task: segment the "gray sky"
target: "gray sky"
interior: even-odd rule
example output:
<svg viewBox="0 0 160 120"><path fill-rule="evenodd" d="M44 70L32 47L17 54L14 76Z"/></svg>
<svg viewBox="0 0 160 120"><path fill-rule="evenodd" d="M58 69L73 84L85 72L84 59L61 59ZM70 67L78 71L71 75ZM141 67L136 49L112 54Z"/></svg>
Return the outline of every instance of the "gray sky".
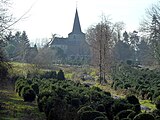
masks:
<svg viewBox="0 0 160 120"><path fill-rule="evenodd" d="M32 5L34 3L33 7L25 17L24 19L17 23L14 27L17 30L23 31L24 30L26 31L29 38L29 39L33 41L38 38L50 38L52 33L55 34L55 33L65 37L71 32L76 8L76 3L78 4L77 5L82 31L85 32L89 26L95 24L100 21L100 17L102 13L107 16L109 15L112 23L113 22L123 21L126 25L125 29L128 31L132 31L138 29L139 24L145 14L145 9L149 7L154 3L158 3L158 0L13 0L13 5L12 9L14 16L18 18L19 17L27 11Z"/></svg>

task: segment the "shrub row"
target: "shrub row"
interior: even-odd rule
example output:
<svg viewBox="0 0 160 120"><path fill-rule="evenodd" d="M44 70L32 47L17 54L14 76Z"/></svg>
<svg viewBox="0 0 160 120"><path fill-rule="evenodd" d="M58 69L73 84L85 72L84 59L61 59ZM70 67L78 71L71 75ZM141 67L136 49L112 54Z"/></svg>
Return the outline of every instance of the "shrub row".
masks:
<svg viewBox="0 0 160 120"><path fill-rule="evenodd" d="M155 101L155 100L160 94L160 71L158 69L150 70L148 68L146 69L144 68L134 67L127 65L122 64L118 66L112 71L113 84L110 86L116 90L119 89L125 89L132 94L134 94L140 97L142 98L140 99L149 99Z"/></svg>
<svg viewBox="0 0 160 120"><path fill-rule="evenodd" d="M139 100L133 95L129 95L124 98L114 99L112 98L110 93L104 91L97 87L93 86L89 87L76 82L69 80L47 79L18 79L15 85L15 89L19 95L23 97L24 101L26 101L30 102L35 100L37 94L37 101L38 107L40 112L44 112L46 116L47 120L141 120L145 119L156 120L158 119L160 115L160 111L159 109L155 110L151 113L144 113L146 114L141 113L141 110ZM159 106L160 101L158 98L157 101L157 106Z"/></svg>
<svg viewBox="0 0 160 120"><path fill-rule="evenodd" d="M18 94L19 96L23 97L24 101L31 102L35 100L36 96L36 94L40 93L39 92L39 88L37 83L33 83L31 80L23 79L18 79L15 84L15 90Z"/></svg>

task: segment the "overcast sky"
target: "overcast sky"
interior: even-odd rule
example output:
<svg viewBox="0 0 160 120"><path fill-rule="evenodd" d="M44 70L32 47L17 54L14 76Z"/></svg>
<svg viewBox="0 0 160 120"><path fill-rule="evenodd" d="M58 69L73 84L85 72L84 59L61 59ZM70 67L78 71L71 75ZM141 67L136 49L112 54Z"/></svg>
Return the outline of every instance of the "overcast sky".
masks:
<svg viewBox="0 0 160 120"><path fill-rule="evenodd" d="M28 12L24 19L17 23L14 27L17 30L21 31L25 30L30 40L33 41L37 38L50 38L51 34L55 34L55 33L65 37L72 31L73 24L76 7L76 3L78 4L77 5L79 16L81 27L83 32L85 32L90 25L95 24L99 21L100 21L100 17L102 13L107 16L109 15L112 22L114 22L123 21L126 25L126 30L129 31L137 30L140 22L145 14L145 9L150 7L153 3L157 3L159 1L157 0L13 0L13 4L12 9L14 17L18 18L23 14L33 5L32 9Z"/></svg>

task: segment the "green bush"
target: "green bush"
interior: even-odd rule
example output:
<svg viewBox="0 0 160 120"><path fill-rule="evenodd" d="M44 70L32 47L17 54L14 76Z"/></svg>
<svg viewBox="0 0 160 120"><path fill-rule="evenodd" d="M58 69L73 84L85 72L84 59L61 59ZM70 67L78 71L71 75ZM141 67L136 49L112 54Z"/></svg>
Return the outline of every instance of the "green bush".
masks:
<svg viewBox="0 0 160 120"><path fill-rule="evenodd" d="M24 101L29 102L30 102L34 101L36 97L35 93L32 89L28 89L23 93L23 97Z"/></svg>
<svg viewBox="0 0 160 120"><path fill-rule="evenodd" d="M105 117L103 118L107 117L102 113L97 111L86 111L82 113L80 117L80 120L93 120L98 117Z"/></svg>
<svg viewBox="0 0 160 120"><path fill-rule="evenodd" d="M83 106L85 107L81 107L78 111L77 113L79 120L80 118L80 117L82 114L83 113L86 111L94 111L94 109L92 107L88 106Z"/></svg>
<svg viewBox="0 0 160 120"><path fill-rule="evenodd" d="M31 86L32 88L36 94L37 96L39 93L39 88L38 83L35 83Z"/></svg>
<svg viewBox="0 0 160 120"><path fill-rule="evenodd" d="M153 115L146 113L141 113L137 115L132 119L135 120L155 120L155 117L154 119Z"/></svg>
<svg viewBox="0 0 160 120"><path fill-rule="evenodd" d="M103 104L99 104L96 108L96 111L102 112L106 112L105 108Z"/></svg>
<svg viewBox="0 0 160 120"><path fill-rule="evenodd" d="M130 104L134 105L134 108L133 108L136 113L139 113L141 110L140 104L138 98L133 95L128 95L126 98L126 99Z"/></svg>
<svg viewBox="0 0 160 120"><path fill-rule="evenodd" d="M27 83L30 85L33 83L32 80L27 80Z"/></svg>
<svg viewBox="0 0 160 120"><path fill-rule="evenodd" d="M159 95L156 99L156 100L155 104L157 109L160 110L160 97Z"/></svg>
<svg viewBox="0 0 160 120"><path fill-rule="evenodd" d="M133 105L137 104L140 104L138 99L136 99L138 98L134 96L136 95L129 95L127 96L126 97L127 101L131 104L135 104Z"/></svg>
<svg viewBox="0 0 160 120"><path fill-rule="evenodd" d="M20 96L22 97L24 93L27 93L25 92L29 89L31 89L30 86L27 85L25 86L21 89Z"/></svg>
<svg viewBox="0 0 160 120"><path fill-rule="evenodd" d="M38 94L37 103L38 103L38 107L40 112L44 112L45 106L47 102L47 99L51 96L51 92L47 91L45 91L43 92Z"/></svg>
<svg viewBox="0 0 160 120"><path fill-rule="evenodd" d="M76 108L78 108L80 106L80 102L79 98L73 98L71 101L71 105Z"/></svg>
<svg viewBox="0 0 160 120"><path fill-rule="evenodd" d="M132 120L133 120L133 119L137 114L137 113L133 111L126 117L129 118Z"/></svg>
<svg viewBox="0 0 160 120"><path fill-rule="evenodd" d="M127 118L130 113L135 112L131 110L123 110L121 111L115 116L115 120L120 120L124 118Z"/></svg>
<svg viewBox="0 0 160 120"><path fill-rule="evenodd" d="M65 120L65 116L67 108L67 105L65 100L59 99L55 99L54 101L54 105L52 109L50 111L48 116L48 120Z"/></svg>
<svg viewBox="0 0 160 120"><path fill-rule="evenodd" d="M64 72L60 69L57 75L57 79L60 80L65 80Z"/></svg>
<svg viewBox="0 0 160 120"><path fill-rule="evenodd" d="M114 102L113 107L114 115L118 114L120 111L130 109L132 108L132 105L129 103L128 102L126 99L115 99Z"/></svg>
<svg viewBox="0 0 160 120"><path fill-rule="evenodd" d="M47 102L47 97L46 96L42 96L44 97L38 100L38 107L40 112L44 112L45 106Z"/></svg>
<svg viewBox="0 0 160 120"><path fill-rule="evenodd" d="M26 85L22 84L20 86L19 84L17 91L19 96L21 96L21 92L22 90L25 86Z"/></svg>

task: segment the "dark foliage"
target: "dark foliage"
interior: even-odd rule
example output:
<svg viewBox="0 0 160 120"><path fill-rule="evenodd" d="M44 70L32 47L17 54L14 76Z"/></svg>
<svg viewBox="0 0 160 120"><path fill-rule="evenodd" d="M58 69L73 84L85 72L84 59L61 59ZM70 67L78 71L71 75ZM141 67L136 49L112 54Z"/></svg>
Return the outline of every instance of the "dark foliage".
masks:
<svg viewBox="0 0 160 120"><path fill-rule="evenodd" d="M30 102L34 101L36 97L35 93L32 89L28 89L23 93L23 97L24 101L29 102Z"/></svg>
<svg viewBox="0 0 160 120"><path fill-rule="evenodd" d="M98 117L105 117L103 118L107 117L102 113L97 111L86 111L82 113L80 117L80 120L93 120L97 118Z"/></svg>
<svg viewBox="0 0 160 120"><path fill-rule="evenodd" d="M34 91L36 94L37 96L39 93L39 88L38 83L33 83L35 84L31 84L33 85L31 86Z"/></svg>
<svg viewBox="0 0 160 120"><path fill-rule="evenodd" d="M57 79L60 80L65 80L64 72L60 69L57 75Z"/></svg>
<svg viewBox="0 0 160 120"><path fill-rule="evenodd" d="M115 120L120 120L128 117L129 113L130 114L135 112L132 110L123 110L121 111L115 116Z"/></svg>
<svg viewBox="0 0 160 120"><path fill-rule="evenodd" d="M155 119L151 114L145 113L141 113L137 115L132 119L135 120L155 120Z"/></svg>
<svg viewBox="0 0 160 120"><path fill-rule="evenodd" d="M57 78L57 74L56 71L47 71L43 73L40 77L41 79L45 79L43 78L48 79L56 79Z"/></svg>
<svg viewBox="0 0 160 120"><path fill-rule="evenodd" d="M160 97L159 95L156 99L156 100L155 104L157 109L160 110Z"/></svg>

